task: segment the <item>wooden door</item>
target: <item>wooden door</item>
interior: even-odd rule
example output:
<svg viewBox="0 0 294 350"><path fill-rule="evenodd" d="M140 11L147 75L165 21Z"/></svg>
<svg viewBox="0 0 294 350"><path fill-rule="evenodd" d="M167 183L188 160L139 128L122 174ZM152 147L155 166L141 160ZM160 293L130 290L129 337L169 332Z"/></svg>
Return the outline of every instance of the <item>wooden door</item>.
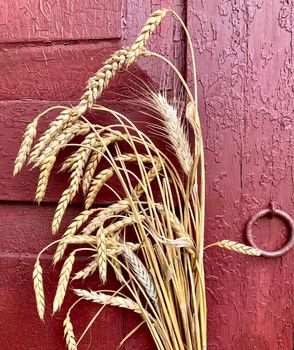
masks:
<svg viewBox="0 0 294 350"><path fill-rule="evenodd" d="M216 1L188 1L187 16L188 25L196 50L198 77L200 113L204 130L207 180L206 242L210 243L218 240L229 239L245 243L245 225L248 220L272 201L293 217L294 213L293 179L294 151L293 80L294 72L293 57L293 19L294 1L238 1L220 0ZM206 268L208 307L208 349L226 350L230 349L293 350L293 273L293 250L278 258L251 258L215 249L207 252L205 264ZM254 229L256 240L260 247L272 250L280 248L287 239L287 228L276 218L264 218Z"/></svg>
<svg viewBox="0 0 294 350"><path fill-rule="evenodd" d="M33 203L37 172L27 168L13 180L12 174L13 164L25 125L38 113L48 107L58 104L74 104L80 96L88 78L115 49L132 42L149 13L160 7L171 6L186 19L194 40L199 73L199 100L206 144L207 180L207 206L206 243L225 238L245 242L244 225L250 217L274 199L285 211L293 215L293 173L292 68L292 22L293 5L285 1L273 3L260 1L192 1L174 0L167 2L122 0L100 1L14 1L2 0L0 15L0 106L1 133L0 206L2 222L0 252L0 263L2 274L0 289L0 349L58 350L65 349L62 326L66 308L75 298L70 296L63 310L53 319L50 313L58 272L54 271L45 273L46 296L48 310L44 324L39 321L36 311L31 277L36 254L50 242L50 224L58 198L67 181L66 177L58 177L50 182L46 200L39 207ZM216 249L207 252L206 266L209 319L209 349L258 349L293 349L293 251L281 258L273 259L245 257ZM122 338L139 322L139 318L128 312L107 308L81 343L79 349L114 349ZM168 55L183 72L190 73L189 59L180 27L168 16L160 26L158 40L151 40L149 44L152 49ZM264 220L256 230L260 244L270 249L284 243L286 232L283 225L275 220ZM129 105L125 105L121 92L126 85L135 83L130 75L124 73L103 97L103 102L132 114L134 119L139 118ZM144 62L133 67L137 76L159 81L162 77L162 67L155 62ZM155 349L147 330L143 328L124 345L126 350ZM97 309L84 303L83 312L76 310L73 315L75 330L79 336ZM78 199L67 215L68 222L80 209ZM51 271L51 257L50 253L43 258L44 270ZM168 88L172 88L173 82L167 69L165 79ZM111 195L105 193L101 205L112 202ZM97 282L94 276L89 285L97 289ZM110 278L107 287L111 288L115 282ZM41 125L41 129L47 126L49 118ZM84 262L82 257L78 262L81 266Z"/></svg>

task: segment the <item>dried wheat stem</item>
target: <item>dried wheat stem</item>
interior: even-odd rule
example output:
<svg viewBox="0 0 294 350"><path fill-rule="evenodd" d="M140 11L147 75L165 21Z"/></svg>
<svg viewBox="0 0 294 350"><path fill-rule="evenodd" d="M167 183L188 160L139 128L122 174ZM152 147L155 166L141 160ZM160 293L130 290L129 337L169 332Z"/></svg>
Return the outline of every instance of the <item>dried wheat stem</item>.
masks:
<svg viewBox="0 0 294 350"><path fill-rule="evenodd" d="M142 309L139 305L129 298L125 297L115 296L105 294L92 291L83 290L79 289L74 289L74 291L78 296L90 301L101 304L115 306L122 308L128 309L140 314L142 313Z"/></svg>
<svg viewBox="0 0 294 350"><path fill-rule="evenodd" d="M130 162L137 162L139 158L143 163L149 163L153 160L155 163L159 161L158 158L159 157L151 157L150 155L146 154L138 154L138 155L130 153L126 153L116 157L115 160L119 161Z"/></svg>
<svg viewBox="0 0 294 350"><path fill-rule="evenodd" d="M44 320L45 306L45 302L43 285L42 268L39 259L37 259L34 267L33 276L33 280L35 295L37 308L38 314L41 320Z"/></svg>
<svg viewBox="0 0 294 350"><path fill-rule="evenodd" d="M90 210L85 210L83 211L73 220L64 233L62 237L63 238L59 243L53 257L53 263L54 265L61 260L67 247L67 243L64 242L64 238L71 237L75 234L78 230L88 219L92 214L98 210L99 209L92 209Z"/></svg>
<svg viewBox="0 0 294 350"><path fill-rule="evenodd" d="M178 238L175 242L174 240L175 244L178 240L179 245L181 243L181 239L184 239L183 243L189 252L193 255L195 254L194 249L195 249L194 242L185 229L185 228L176 215L175 215L169 210L164 208L162 204L156 204L157 209L168 222L171 226L172 229L176 235L177 239Z"/></svg>
<svg viewBox="0 0 294 350"><path fill-rule="evenodd" d="M235 251L239 253L246 254L244 255L260 256L262 253L263 252L258 249L254 248L250 246L244 245L244 244L229 240L224 240L217 242L210 245L205 248L205 249L209 247L215 246L219 246L219 247Z"/></svg>
<svg viewBox="0 0 294 350"><path fill-rule="evenodd" d="M66 260L61 270L59 279L56 293L53 304L53 314L59 310L63 302L68 284L72 270L75 259L75 252L72 252Z"/></svg>
<svg viewBox="0 0 294 350"><path fill-rule="evenodd" d="M36 117L33 122L27 125L26 130L23 136L23 140L20 147L19 151L14 163L14 168L13 175L15 176L22 168L30 152L33 141L36 135L36 130L39 119L39 117Z"/></svg>
<svg viewBox="0 0 294 350"><path fill-rule="evenodd" d="M134 62L139 56L146 43L150 36L155 30L159 25L161 21L169 11L168 9L162 9L156 11L152 13L146 22L144 26L140 32L134 44L131 46L130 51L127 58L127 64L128 66Z"/></svg>
<svg viewBox="0 0 294 350"><path fill-rule="evenodd" d="M107 133L109 134L104 135L101 141L101 144L97 146L97 150L96 152L94 151L91 156L85 170L82 183L83 193L85 194L87 193L90 186L96 169L104 153L109 145L118 141L125 139L128 135L123 135L120 133L113 134ZM65 167L68 166L66 163Z"/></svg>
<svg viewBox="0 0 294 350"><path fill-rule="evenodd" d="M103 67L98 70L93 77L88 80L87 89L87 95L85 96L88 101L89 107L91 107L94 101L99 97L100 97L103 91L108 85L110 81L116 74L121 67L125 64L126 60L129 50L128 48L124 48L117 51L112 54L109 59L105 60Z"/></svg>
<svg viewBox="0 0 294 350"><path fill-rule="evenodd" d="M68 350L77 350L77 344L75 338L74 332L73 330L73 326L71 322L69 312L68 312L65 319L63 324L64 328L64 337L65 337Z"/></svg>
<svg viewBox="0 0 294 350"><path fill-rule="evenodd" d="M34 147L31 153L29 162L35 162L40 155L46 147L55 137L60 131L69 126L75 123L79 116L78 110L74 109L64 109L60 114L50 125L49 127L43 134L39 139L37 144ZM83 112L85 112L85 108Z"/></svg>
<svg viewBox="0 0 294 350"><path fill-rule="evenodd" d="M53 234L57 233L62 219L67 207L73 199L77 193L79 188L79 185L81 181L86 160L87 160L91 150L88 146L93 147L96 141L95 134L89 134L86 138L82 143L79 152L79 158L74 164L71 169L72 172L70 177L71 177L69 188L64 191L60 199L57 207L55 213L52 223L52 232Z"/></svg>
<svg viewBox="0 0 294 350"><path fill-rule="evenodd" d="M121 213L128 210L130 205L128 200L122 200L116 203L115 203L100 211L98 215L93 219L91 221L82 231L82 234L86 235L90 235L90 234L98 229L109 217L120 214Z"/></svg>
<svg viewBox="0 0 294 350"><path fill-rule="evenodd" d="M83 269L77 272L72 279L73 280L83 279L83 280L88 277L92 275L97 269L99 264L98 262L97 255L95 255L93 260Z"/></svg>
<svg viewBox="0 0 294 350"><path fill-rule="evenodd" d="M156 289L154 284L152 280L152 278L144 265L141 261L129 248L125 247L124 251L124 255L131 269L138 280L139 284L140 283L155 306L157 306L158 299Z"/></svg>
<svg viewBox="0 0 294 350"><path fill-rule="evenodd" d="M117 281L123 285L124 283L124 279L122 278L123 274L122 270L121 265L117 260L116 258L111 258L111 264L112 264L114 268L113 268Z"/></svg>
<svg viewBox="0 0 294 350"><path fill-rule="evenodd" d="M52 140L37 159L34 166L40 166L47 158L54 154L55 155L64 147L74 138L77 136L85 135L89 132L91 128L89 124L82 122L79 121L75 123L75 124L68 127L61 131L57 136L57 137Z"/></svg>
<svg viewBox="0 0 294 350"><path fill-rule="evenodd" d="M130 204L128 199L125 199L111 205L104 209L83 229L82 234L88 235L97 230L109 217L114 216L126 211L130 208ZM150 169L147 174L147 180L150 184L158 174L161 168L160 162L155 161L155 166ZM140 182L135 187L131 196L135 199L139 198L144 192L144 188Z"/></svg>
<svg viewBox="0 0 294 350"><path fill-rule="evenodd" d="M173 106L169 104L165 96L159 93L152 93L151 103L155 110L159 112L163 120L164 127L166 131L167 136L171 143L173 149L186 175L189 175L193 165L193 158L187 134L178 115L177 109Z"/></svg>
<svg viewBox="0 0 294 350"><path fill-rule="evenodd" d="M105 238L105 234L103 226L98 229L96 236L97 244L97 253L98 265L99 275L102 282L104 284L106 283L107 275L107 255Z"/></svg>
<svg viewBox="0 0 294 350"><path fill-rule="evenodd" d="M92 180L91 185L86 198L85 203L85 208L88 209L92 206L96 197L100 190L107 181L112 178L112 177L114 173L114 169L112 167L103 170L96 176L94 180Z"/></svg>
<svg viewBox="0 0 294 350"><path fill-rule="evenodd" d="M53 167L56 160L56 155L51 155L53 156L48 157L45 162L41 164L39 177L37 186L36 190L35 199L38 204L42 201L45 195L48 184L49 178Z"/></svg>

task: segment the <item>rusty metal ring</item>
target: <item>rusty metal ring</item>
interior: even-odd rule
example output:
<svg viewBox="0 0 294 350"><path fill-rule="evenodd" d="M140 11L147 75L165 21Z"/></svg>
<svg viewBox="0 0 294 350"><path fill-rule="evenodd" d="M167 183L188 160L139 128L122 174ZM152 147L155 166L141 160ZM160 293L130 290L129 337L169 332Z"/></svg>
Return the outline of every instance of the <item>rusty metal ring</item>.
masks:
<svg viewBox="0 0 294 350"><path fill-rule="evenodd" d="M279 257L283 255L289 251L293 247L294 243L294 222L290 215L283 211L272 207L272 208L268 209L264 209L260 211L256 214L248 221L246 229L246 235L249 242L254 248L261 250L262 254L260 255L267 257ZM271 252L260 249L256 244L253 237L252 228L253 224L259 219L266 216L277 216L281 218L285 221L288 226L290 230L290 236L285 246L278 250Z"/></svg>

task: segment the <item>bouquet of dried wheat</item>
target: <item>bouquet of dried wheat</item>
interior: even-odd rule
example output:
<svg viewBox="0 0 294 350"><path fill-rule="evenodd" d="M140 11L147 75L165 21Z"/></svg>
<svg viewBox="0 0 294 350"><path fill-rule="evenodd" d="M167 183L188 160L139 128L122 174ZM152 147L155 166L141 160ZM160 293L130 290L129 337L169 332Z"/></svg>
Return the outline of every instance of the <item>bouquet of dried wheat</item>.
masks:
<svg viewBox="0 0 294 350"><path fill-rule="evenodd" d="M54 265L60 263L68 248L72 248L61 269L53 306L53 313L57 312L62 306L70 280L84 280L97 270L102 284L107 281L108 269L113 269L121 288L113 292L99 290L73 289L79 299L68 311L64 323L64 332L68 350L76 350L79 342L75 337L71 317L71 310L82 300L129 309L141 315L143 323L147 324L158 350L202 350L206 348L206 324L207 320L203 261L204 244L205 181L203 144L199 116L197 111L196 70L195 59L189 33L180 17L169 8L153 12L132 46L114 52L94 76L89 79L86 90L77 106L68 108L62 106L52 107L41 114L27 126L15 164L14 175L20 171L26 160L41 170L36 192L36 200L39 204L44 197L50 175L60 150L68 146L75 150L62 164L61 170L69 172L69 185L61 195L52 223L52 233L56 234L68 206L81 188L85 199L85 208L71 223L60 238L47 246L38 254L33 274L33 280L39 317L44 320L45 302L40 257L46 249L56 245L53 261ZM110 81L122 68L126 69L140 57L154 57L162 60L171 67L181 82L186 94L184 119L177 104L171 103L164 93L148 90L145 104L156 116L161 118L161 127L181 167L181 172L163 151L157 148L149 136L142 132L122 113L97 104L97 100ZM187 41L190 47L194 74L194 92L192 93L182 75L172 63L163 56L147 50L145 46L150 36L168 13L181 23L187 35ZM116 192L117 202L102 208L92 206L102 187L114 176L119 180L124 196ZM52 109L61 109L60 113L31 149L39 120ZM115 119L115 123L106 126L90 123L84 115L88 109L108 113ZM236 242L224 240L213 245L252 255L260 255L260 251ZM76 256L81 252L89 255L90 261L84 268L72 276L72 271ZM130 152L121 152L121 144L126 144ZM99 164L103 158L108 167L100 169ZM187 128L194 134L191 141L188 137ZM77 136L83 139L80 143L72 143ZM137 173L130 168L130 164L139 168Z"/></svg>

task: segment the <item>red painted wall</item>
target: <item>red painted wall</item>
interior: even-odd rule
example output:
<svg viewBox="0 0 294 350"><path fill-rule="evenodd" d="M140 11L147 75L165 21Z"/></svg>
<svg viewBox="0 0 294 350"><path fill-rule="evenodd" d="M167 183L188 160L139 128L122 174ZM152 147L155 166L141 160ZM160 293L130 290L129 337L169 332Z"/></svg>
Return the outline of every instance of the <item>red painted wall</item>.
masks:
<svg viewBox="0 0 294 350"><path fill-rule="evenodd" d="M52 1L42 2L18 0L13 2L6 0L1 2L0 21L0 114L1 128L0 207L2 227L0 234L0 262L2 274L0 289L0 349L60 350L65 348L62 331L64 310L52 319L50 312L58 271L47 273L45 279L48 310L45 325L37 319L31 279L32 269L37 252L51 241L50 224L56 202L67 180L64 176L51 181L45 203L38 207L33 202L37 173L26 169L13 180L12 175L13 162L26 124L39 112L54 104L72 104L79 98L88 78L114 49L132 42L137 32L150 12L162 6L171 6L186 18L196 49L198 71L199 103L205 138L207 170L207 203L206 238L207 244L225 238L245 242L244 227L248 219L272 200L289 213L294 216L293 173L294 128L293 123L293 18L294 4L288 1L192 1L174 0L169 2L124 0L98 1ZM215 248L207 252L206 267L209 319L208 330L209 336L208 349L293 350L293 250L281 258L271 259L246 257ZM140 321L137 317L125 311L108 308L81 344L80 349L114 349L127 332ZM158 40L150 40L150 48L165 54L174 61L182 72L191 73L182 32L172 20L166 19L160 28ZM264 219L255 230L260 245L273 250L285 241L287 233L281 221ZM113 85L103 97L104 101L117 108L123 108L137 120L141 118L117 96L130 84L134 84L134 77L125 73L123 78L118 78L119 88ZM139 76L147 76L157 82L164 77L170 89L173 83L168 71L154 61L143 61L133 68ZM96 310L96 306L86 304L74 313L74 325L78 336ZM147 331L142 329L126 344L125 349L155 349ZM45 271L51 271L49 254L42 261ZM77 202L67 215L67 221L79 210ZM113 201L108 193L103 196L105 204ZM89 285L98 288L94 276ZM115 280L111 278L107 287L112 288ZM68 297L67 306L75 299ZM48 118L40 128L46 128ZM78 264L84 265L82 257Z"/></svg>

